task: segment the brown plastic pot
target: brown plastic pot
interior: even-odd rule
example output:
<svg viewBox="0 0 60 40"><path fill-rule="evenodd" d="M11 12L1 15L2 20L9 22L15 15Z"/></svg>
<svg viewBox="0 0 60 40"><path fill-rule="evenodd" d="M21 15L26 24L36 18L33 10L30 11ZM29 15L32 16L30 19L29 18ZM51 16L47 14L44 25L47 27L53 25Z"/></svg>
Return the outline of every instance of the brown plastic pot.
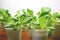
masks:
<svg viewBox="0 0 60 40"><path fill-rule="evenodd" d="M31 37L30 32L31 34L30 30L26 31L23 31L22 34L22 40L30 40Z"/></svg>
<svg viewBox="0 0 60 40"><path fill-rule="evenodd" d="M2 28L0 26L0 40L9 40L7 38L6 31Z"/></svg>
<svg viewBox="0 0 60 40"><path fill-rule="evenodd" d="M56 24L54 25L55 29L52 34L53 37L57 39L60 39L60 24Z"/></svg>

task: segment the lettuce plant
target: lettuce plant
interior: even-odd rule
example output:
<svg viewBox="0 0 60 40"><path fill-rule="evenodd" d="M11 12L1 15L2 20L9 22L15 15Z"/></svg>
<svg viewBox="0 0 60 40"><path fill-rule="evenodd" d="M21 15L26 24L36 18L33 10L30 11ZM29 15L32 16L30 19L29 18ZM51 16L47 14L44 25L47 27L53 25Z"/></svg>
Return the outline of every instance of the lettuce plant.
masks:
<svg viewBox="0 0 60 40"><path fill-rule="evenodd" d="M37 14L37 16L35 22L33 23L34 27L31 28L35 29L44 30L50 29L51 26L52 28L52 25L56 22L56 18L51 14L51 8L47 7L42 7L41 9ZM35 27L35 25L36 25L36 26Z"/></svg>
<svg viewBox="0 0 60 40"><path fill-rule="evenodd" d="M1 9L0 10L0 23L4 24L3 25L2 27L4 28L4 27L9 21L10 19L11 21L11 16L8 11L9 10Z"/></svg>
<svg viewBox="0 0 60 40"><path fill-rule="evenodd" d="M22 28L24 30L27 26L28 28L29 23L33 20L32 19L27 13L24 8L22 11L17 11L17 15L16 13L15 18L16 20L17 18L18 22Z"/></svg>
<svg viewBox="0 0 60 40"><path fill-rule="evenodd" d="M34 21L35 21L36 17L35 15L34 17L34 12L32 10L28 9L27 10L23 10L23 13L27 14L26 15L32 19L29 23L28 25L27 23L28 28L31 29L31 26Z"/></svg>

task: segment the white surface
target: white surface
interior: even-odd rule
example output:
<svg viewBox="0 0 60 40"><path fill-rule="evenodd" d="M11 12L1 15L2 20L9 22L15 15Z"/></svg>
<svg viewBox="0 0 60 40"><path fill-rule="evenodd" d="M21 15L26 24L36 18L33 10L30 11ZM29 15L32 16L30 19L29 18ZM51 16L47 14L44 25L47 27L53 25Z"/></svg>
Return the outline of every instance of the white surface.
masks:
<svg viewBox="0 0 60 40"><path fill-rule="evenodd" d="M52 11L56 11L60 12L60 0L3 0L1 1L0 2L1 8L9 9L12 15L14 15L15 14L17 10L24 9L28 8L33 10L34 12L38 12L36 11L40 10L40 8L45 6L53 8L52 9Z"/></svg>

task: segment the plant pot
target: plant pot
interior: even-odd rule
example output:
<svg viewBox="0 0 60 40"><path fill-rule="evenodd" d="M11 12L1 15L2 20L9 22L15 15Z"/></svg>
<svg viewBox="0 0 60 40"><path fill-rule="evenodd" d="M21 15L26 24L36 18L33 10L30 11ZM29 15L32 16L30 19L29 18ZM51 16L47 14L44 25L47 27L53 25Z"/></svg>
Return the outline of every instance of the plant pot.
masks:
<svg viewBox="0 0 60 40"><path fill-rule="evenodd" d="M3 23L0 22L0 40L8 40L7 37L6 32L3 26L4 26Z"/></svg>
<svg viewBox="0 0 60 40"><path fill-rule="evenodd" d="M56 39L60 39L60 24L55 24L54 26L55 28L52 34L52 36L56 38Z"/></svg>
<svg viewBox="0 0 60 40"><path fill-rule="evenodd" d="M5 31L3 23L0 23L0 35L5 36L6 36L6 31Z"/></svg>
<svg viewBox="0 0 60 40"><path fill-rule="evenodd" d="M30 30L26 31L23 31L22 34L22 40L30 40Z"/></svg>
<svg viewBox="0 0 60 40"><path fill-rule="evenodd" d="M6 29L8 40L21 40L21 36L22 32L21 30L12 30Z"/></svg>
<svg viewBox="0 0 60 40"><path fill-rule="evenodd" d="M48 31L42 30L32 30L32 40L47 40L48 38Z"/></svg>

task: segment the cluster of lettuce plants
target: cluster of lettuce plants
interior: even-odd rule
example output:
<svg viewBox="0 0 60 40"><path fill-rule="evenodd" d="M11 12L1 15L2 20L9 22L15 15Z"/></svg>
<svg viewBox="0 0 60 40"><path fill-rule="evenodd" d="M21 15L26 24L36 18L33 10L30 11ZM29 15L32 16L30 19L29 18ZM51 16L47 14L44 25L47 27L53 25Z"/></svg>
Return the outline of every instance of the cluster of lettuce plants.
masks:
<svg viewBox="0 0 60 40"><path fill-rule="evenodd" d="M60 19L60 14L57 12L53 13L51 12L51 8L47 7L42 7L40 11L36 13L36 16L35 16L33 11L29 9L18 10L16 14L16 16L15 14L13 18L9 12L9 10L4 9L0 9L0 22L4 24L4 28L7 28L15 30L22 29L22 28L25 29L23 28L28 27L30 29L36 30L34 29L42 30L51 29L52 25L54 25L57 21L58 20Z"/></svg>

